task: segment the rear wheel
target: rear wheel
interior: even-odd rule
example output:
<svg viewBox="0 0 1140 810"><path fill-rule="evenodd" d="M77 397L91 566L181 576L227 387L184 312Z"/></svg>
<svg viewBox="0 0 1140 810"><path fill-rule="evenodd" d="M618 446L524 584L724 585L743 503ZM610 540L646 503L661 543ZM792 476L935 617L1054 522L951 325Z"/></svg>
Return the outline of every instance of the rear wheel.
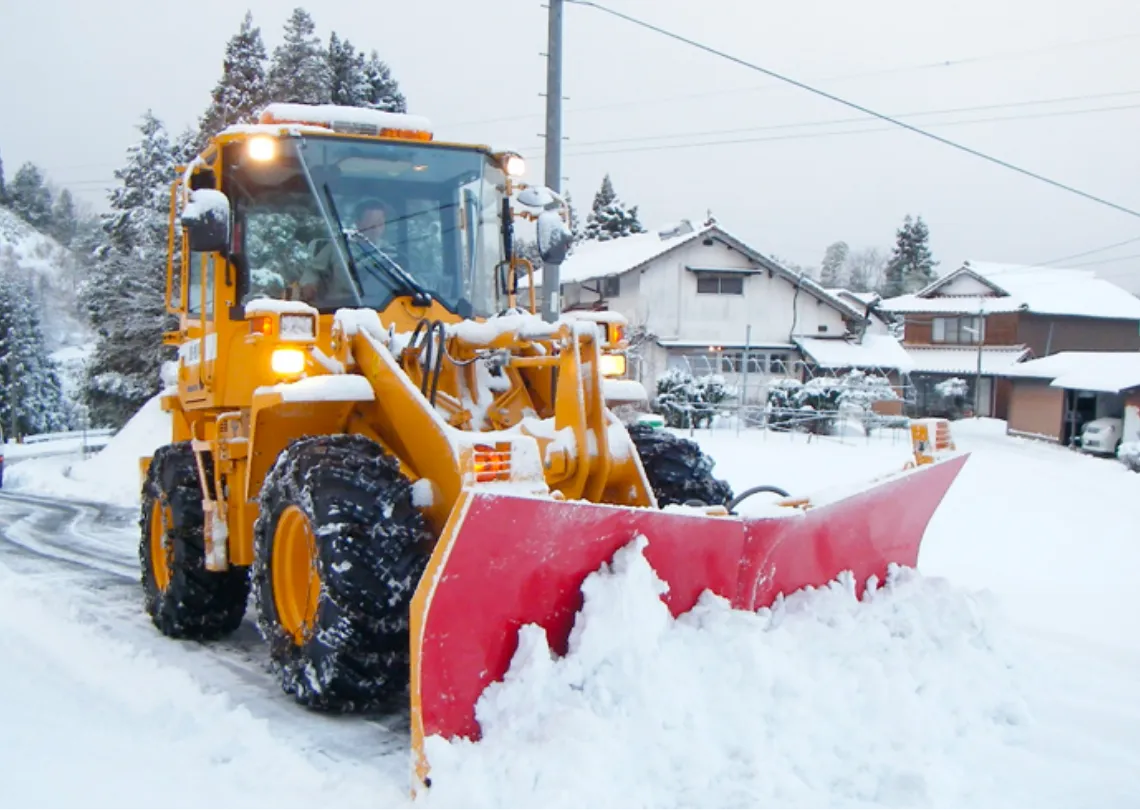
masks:
<svg viewBox="0 0 1140 810"><path fill-rule="evenodd" d="M634 424L627 428L636 447L659 506L700 502L706 505L726 505L733 497L732 489L725 481L715 478L712 473L715 461L702 452L695 442L677 436L667 431L643 424Z"/></svg>
<svg viewBox="0 0 1140 810"><path fill-rule="evenodd" d="M432 538L422 514L412 505L411 486L394 459L373 442L356 434L301 438L285 448L262 487L260 514L255 524L254 596L259 612L258 622L285 690L306 706L329 711L367 711L385 706L406 687L409 675L409 606L430 552Z"/></svg>
<svg viewBox="0 0 1140 810"><path fill-rule="evenodd" d="M140 525L141 533L139 552L146 609L155 624L165 635L178 638L212 639L231 634L242 622L249 594L249 573L246 567L233 567L221 572L208 571L205 566L204 516L197 466L189 441L160 447L152 459L143 489Z"/></svg>

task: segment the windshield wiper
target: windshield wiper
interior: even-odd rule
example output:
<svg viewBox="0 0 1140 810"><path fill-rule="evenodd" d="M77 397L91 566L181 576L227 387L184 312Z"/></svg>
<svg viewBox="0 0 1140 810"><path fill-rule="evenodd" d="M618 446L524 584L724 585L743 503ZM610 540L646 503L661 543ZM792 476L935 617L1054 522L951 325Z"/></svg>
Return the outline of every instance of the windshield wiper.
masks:
<svg viewBox="0 0 1140 810"><path fill-rule="evenodd" d="M356 287L358 298L363 299L363 285L350 247L345 240L345 258L349 272ZM346 233L333 196L327 182L321 185L328 203L329 211L336 223L337 230L343 237Z"/></svg>
<svg viewBox="0 0 1140 810"><path fill-rule="evenodd" d="M344 231L346 239L356 241L366 247L366 255L376 260L377 264L386 271L391 279L395 280L397 292L401 292L412 295L417 306L428 306L433 300L431 293L416 281L413 276L401 266L387 253L380 248L356 229Z"/></svg>

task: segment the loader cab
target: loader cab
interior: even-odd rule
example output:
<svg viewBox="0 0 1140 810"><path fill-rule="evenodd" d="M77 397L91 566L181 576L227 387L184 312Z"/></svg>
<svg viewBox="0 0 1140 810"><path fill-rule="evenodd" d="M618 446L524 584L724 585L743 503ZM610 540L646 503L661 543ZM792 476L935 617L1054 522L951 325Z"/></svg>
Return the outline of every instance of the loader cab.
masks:
<svg viewBox="0 0 1140 810"><path fill-rule="evenodd" d="M328 135L258 136L230 143L223 148L223 185L233 210L231 258L237 269L237 298L240 306L258 298L304 301L326 315L342 308L367 308L383 312L403 297L421 305L431 299L458 318L489 316L502 309L506 300L496 275L505 258L501 201L506 176L494 156L478 148Z"/></svg>

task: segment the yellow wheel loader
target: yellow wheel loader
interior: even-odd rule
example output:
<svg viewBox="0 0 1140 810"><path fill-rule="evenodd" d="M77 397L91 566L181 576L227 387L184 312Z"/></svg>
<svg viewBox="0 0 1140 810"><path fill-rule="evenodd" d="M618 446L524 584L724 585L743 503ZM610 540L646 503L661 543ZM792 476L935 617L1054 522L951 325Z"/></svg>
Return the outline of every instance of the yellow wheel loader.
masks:
<svg viewBox="0 0 1140 810"><path fill-rule="evenodd" d="M560 261L571 247L563 203L553 191L521 184L522 158L479 145L439 142L422 117L333 106L270 104L257 124L229 127L171 182L167 299L180 324L164 341L177 349L177 381L161 397L174 422L170 442L142 461L141 566L146 608L160 632L175 638L214 639L237 629L251 600L284 690L304 705L328 711L375 710L409 690L417 785L430 783L422 742L430 735L478 737L474 700L507 669L522 624L542 624L556 649L565 647L583 579L628 542L647 537L646 555L671 588L665 598L674 614L688 609L707 588L750 610L805 585L821 585L848 570L863 584L893 563L915 565L922 533L965 457L920 464L854 494L828 503L789 497L778 515L754 519L736 514L737 499L695 444L659 429L621 424L612 395L630 388L606 383L625 372L623 318L613 313L567 314L550 324L515 299L519 277L533 269L513 252L516 222L535 221L543 260Z"/></svg>

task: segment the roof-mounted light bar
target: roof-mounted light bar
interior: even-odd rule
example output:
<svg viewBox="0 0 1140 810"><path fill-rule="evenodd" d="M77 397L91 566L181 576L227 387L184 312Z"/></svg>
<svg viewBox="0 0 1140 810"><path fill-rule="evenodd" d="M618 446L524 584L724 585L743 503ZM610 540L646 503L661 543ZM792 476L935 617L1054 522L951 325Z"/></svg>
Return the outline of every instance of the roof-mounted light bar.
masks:
<svg viewBox="0 0 1140 810"><path fill-rule="evenodd" d="M337 105L318 105L274 103L266 106L259 115L259 123L285 125L292 124L324 127L338 133L366 135L411 140L430 141L434 137L429 119L419 116L362 108Z"/></svg>

